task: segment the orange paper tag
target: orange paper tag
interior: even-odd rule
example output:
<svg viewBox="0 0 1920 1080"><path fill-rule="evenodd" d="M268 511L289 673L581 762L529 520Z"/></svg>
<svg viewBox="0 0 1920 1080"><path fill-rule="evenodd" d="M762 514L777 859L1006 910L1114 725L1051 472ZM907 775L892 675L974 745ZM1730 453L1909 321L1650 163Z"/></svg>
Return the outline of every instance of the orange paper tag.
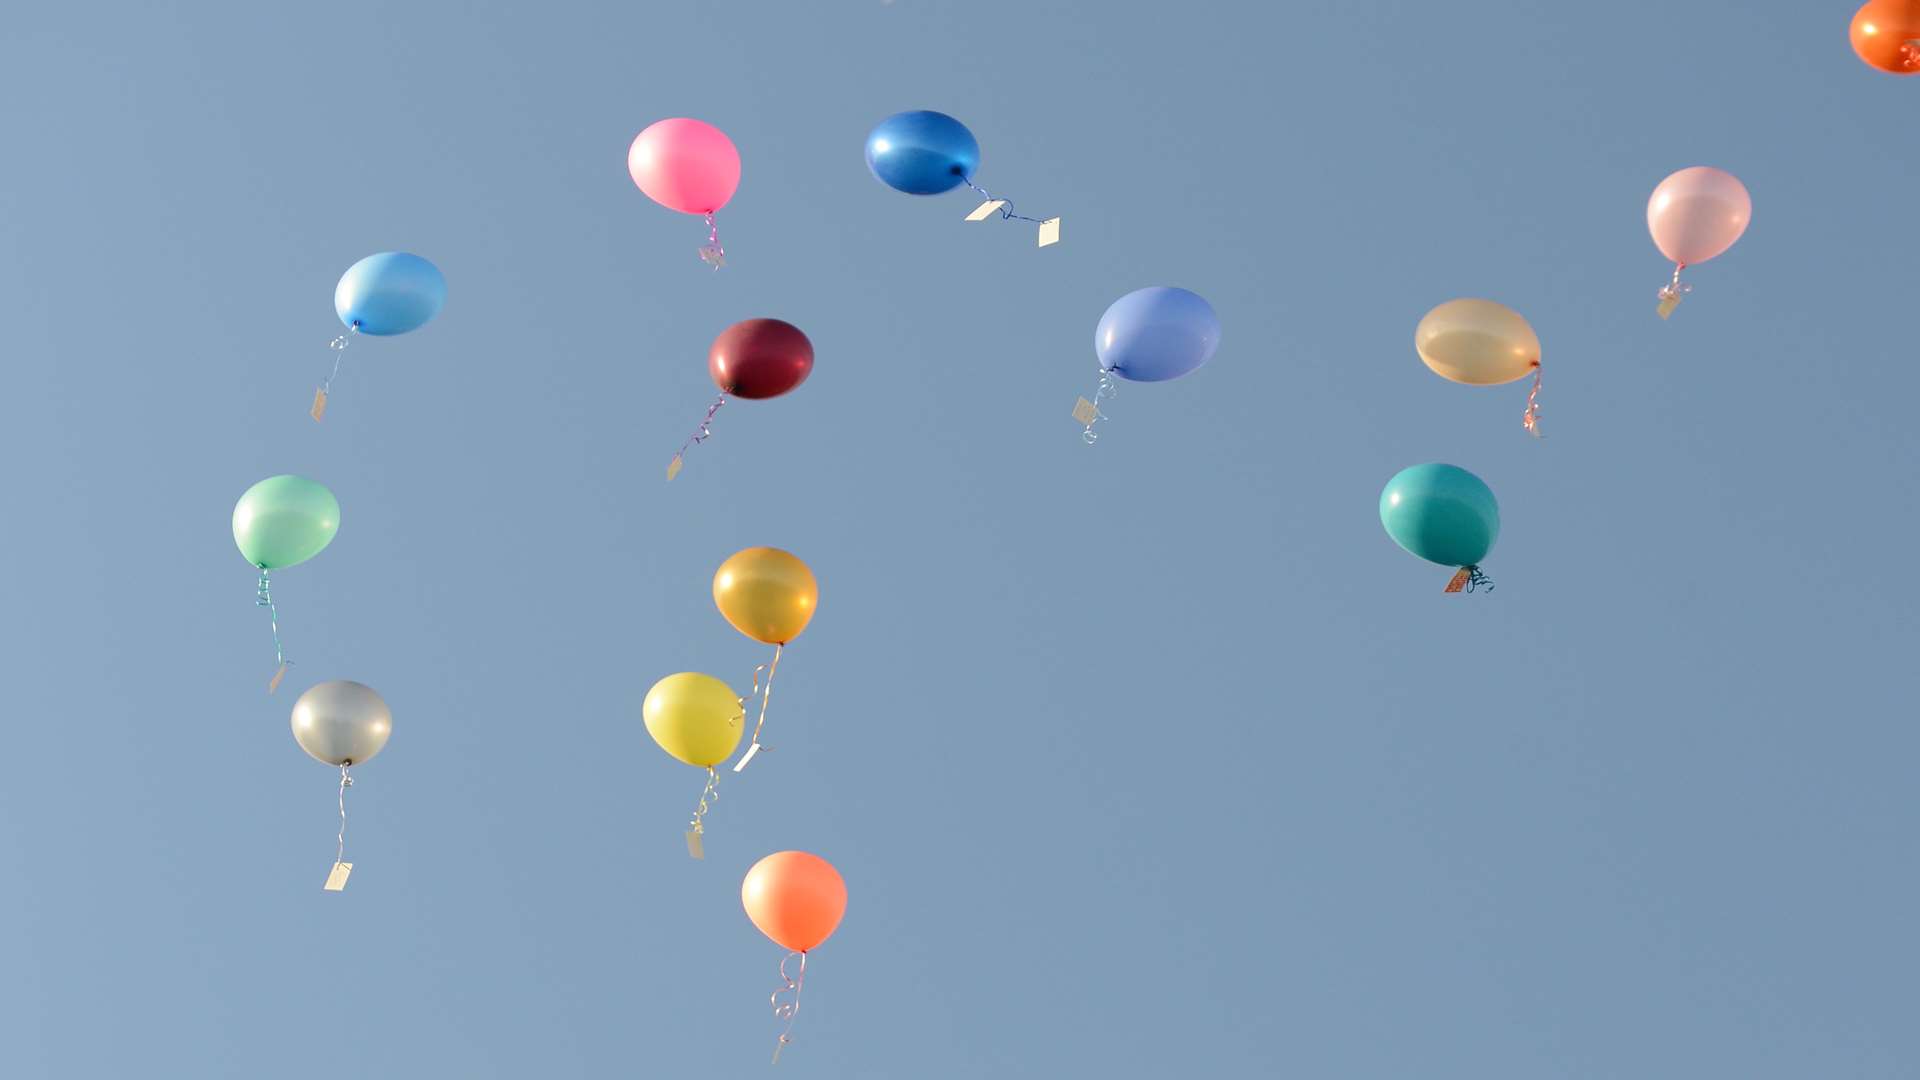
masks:
<svg viewBox="0 0 1920 1080"><path fill-rule="evenodd" d="M343 862L336 862L333 866L325 883L324 891L342 891L345 887L354 864Z"/></svg>
<svg viewBox="0 0 1920 1080"><path fill-rule="evenodd" d="M275 693L290 665L282 662L271 679L268 688L269 694Z"/></svg>
<svg viewBox="0 0 1920 1080"><path fill-rule="evenodd" d="M1656 311L1663 320L1669 318L1681 300L1681 295L1662 295Z"/></svg>
<svg viewBox="0 0 1920 1080"><path fill-rule="evenodd" d="M328 399L327 390L317 388L309 415L317 422L322 421L327 405Z"/></svg>
<svg viewBox="0 0 1920 1080"><path fill-rule="evenodd" d="M1091 425L1100 413L1094 403L1083 397L1079 397L1072 414L1075 421L1084 425Z"/></svg>
<svg viewBox="0 0 1920 1080"><path fill-rule="evenodd" d="M1472 571L1468 568L1460 568L1452 578L1445 589L1445 593L1461 593L1472 578Z"/></svg>
<svg viewBox="0 0 1920 1080"><path fill-rule="evenodd" d="M670 482L677 476L683 466L683 456L677 453L670 462L666 470L666 478Z"/></svg>
<svg viewBox="0 0 1920 1080"><path fill-rule="evenodd" d="M1038 229L1038 242L1037 246L1043 248L1060 242L1061 218L1056 217L1042 222Z"/></svg>
<svg viewBox="0 0 1920 1080"><path fill-rule="evenodd" d="M689 854L694 860L704 860L703 838L701 832L690 830L686 832L685 837Z"/></svg>

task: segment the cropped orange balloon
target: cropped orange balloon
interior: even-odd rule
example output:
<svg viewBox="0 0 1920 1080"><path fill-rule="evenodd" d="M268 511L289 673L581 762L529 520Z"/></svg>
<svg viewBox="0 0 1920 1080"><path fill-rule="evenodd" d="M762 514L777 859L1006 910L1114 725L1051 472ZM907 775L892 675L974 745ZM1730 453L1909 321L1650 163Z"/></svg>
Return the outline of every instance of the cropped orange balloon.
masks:
<svg viewBox="0 0 1920 1080"><path fill-rule="evenodd" d="M1850 40L1854 50L1864 62L1880 70L1901 75L1920 74L1920 0L1870 0L1856 12L1850 27Z"/></svg>
<svg viewBox="0 0 1920 1080"><path fill-rule="evenodd" d="M770 546L745 549L728 558L718 569L713 580L713 595L717 607L730 624L744 634L764 643L784 645L800 634L810 622L818 603L818 584L810 569L798 557Z"/></svg>
<svg viewBox="0 0 1920 1080"><path fill-rule="evenodd" d="M765 935L786 949L804 953L816 947L833 933L844 915L848 895L843 879L829 862L813 854L797 851L783 851L764 857L749 870L742 884L742 903L751 921Z"/></svg>

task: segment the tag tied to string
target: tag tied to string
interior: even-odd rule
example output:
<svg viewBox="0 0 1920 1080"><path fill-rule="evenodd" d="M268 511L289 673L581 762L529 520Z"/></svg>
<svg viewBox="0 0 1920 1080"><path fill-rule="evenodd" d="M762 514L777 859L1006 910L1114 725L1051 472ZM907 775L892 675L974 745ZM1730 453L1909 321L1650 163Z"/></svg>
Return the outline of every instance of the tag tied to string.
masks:
<svg viewBox="0 0 1920 1080"><path fill-rule="evenodd" d="M1663 320L1669 318L1686 293L1691 291L1692 285L1681 282L1681 272L1685 267L1685 263L1676 263L1671 281L1658 292L1659 301L1657 312Z"/></svg>
<svg viewBox="0 0 1920 1080"><path fill-rule="evenodd" d="M1078 398L1072 414L1075 421L1084 425L1082 436L1084 442L1089 445L1095 444L1099 436L1094 427L1098 421L1107 418L1100 406L1103 401L1113 398L1117 391L1117 378L1111 369L1102 367L1100 374L1099 384L1093 400L1082 397Z"/></svg>
<svg viewBox="0 0 1920 1080"><path fill-rule="evenodd" d="M685 837L690 857L699 860L704 860L704 816L709 812L710 804L717 801L717 787L718 777L714 768L710 766L706 769L707 777L705 786Z"/></svg>
<svg viewBox="0 0 1920 1080"><path fill-rule="evenodd" d="M732 768L735 773L741 772L760 751L767 748L759 740L766 716L775 674L784 648L783 644L777 646L771 662L756 667L753 676L753 687L746 702L758 696L760 703L760 713L752 734L749 748ZM767 679L763 688L759 678L764 670Z"/></svg>
<svg viewBox="0 0 1920 1080"><path fill-rule="evenodd" d="M800 1005L800 997L804 981L807 956L806 951L794 951L782 958L779 965L779 976L783 985L770 995L773 1013L777 1021L785 1021L786 1027L779 1035L772 1056L772 1064L778 1064L782 1051L792 1040L791 1035ZM787 970L788 963L797 957L799 961L797 972L790 977Z"/></svg>
<svg viewBox="0 0 1920 1080"><path fill-rule="evenodd" d="M699 248L699 258L716 271L725 265L725 251L719 240L716 221L714 213L710 212L705 215L705 221L709 229L708 243Z"/></svg>
<svg viewBox="0 0 1920 1080"><path fill-rule="evenodd" d="M967 215L964 221L975 222L986 220L996 214L1003 220L1016 220L1038 225L1037 246L1042 248L1054 245L1060 241L1061 217L1041 219L1018 214L1013 211L1011 200L996 198L967 178L965 185L986 200Z"/></svg>
<svg viewBox="0 0 1920 1080"><path fill-rule="evenodd" d="M341 778L339 788L339 804L340 826L337 842L336 858L324 885L324 891L338 892L344 890L353 867L352 863L344 862L344 836L347 820L344 799L347 788L351 787L353 782L349 771L351 762L341 764Z"/></svg>
<svg viewBox="0 0 1920 1080"><path fill-rule="evenodd" d="M693 446L703 442L711 436L711 426L717 413L727 403L728 395L723 391L709 406L704 417L695 430L676 452L667 466L666 475L669 483L677 476L684 464L684 454Z"/></svg>
<svg viewBox="0 0 1920 1080"><path fill-rule="evenodd" d="M270 580L269 571L261 566L257 586L256 606L265 607L269 612L272 635L276 654L277 668L268 685L269 694L275 693L292 662L286 658L278 630L277 617L277 608L270 592Z"/></svg>
<svg viewBox="0 0 1920 1080"><path fill-rule="evenodd" d="M316 390L310 413L315 422L321 422L326 411L332 383L338 376L344 352L351 344L352 336L360 333L360 323L356 320L349 328L349 332L333 339L329 344L335 355L333 366L329 375Z"/></svg>
<svg viewBox="0 0 1920 1080"><path fill-rule="evenodd" d="M1493 590L1493 584L1477 565L1462 567L1455 573L1444 590L1448 594L1465 592L1470 593L1482 588L1489 592Z"/></svg>

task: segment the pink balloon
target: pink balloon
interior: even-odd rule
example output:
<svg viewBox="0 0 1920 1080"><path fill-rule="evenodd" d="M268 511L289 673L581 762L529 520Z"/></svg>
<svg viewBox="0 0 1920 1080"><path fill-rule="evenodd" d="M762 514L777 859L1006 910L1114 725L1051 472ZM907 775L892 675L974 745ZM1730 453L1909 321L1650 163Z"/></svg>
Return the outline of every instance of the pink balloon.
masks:
<svg viewBox="0 0 1920 1080"><path fill-rule="evenodd" d="M1648 224L1654 242L1663 255L1681 265L1697 265L1727 250L1745 232L1751 217L1751 198L1741 181L1723 170L1697 165L1671 174L1656 187L1648 204Z"/></svg>
<svg viewBox="0 0 1920 1080"><path fill-rule="evenodd" d="M629 171L634 182L650 198L664 206L685 213L704 215L717 211L729 201L738 186L741 170L740 156L731 140L720 130L702 121L684 118L665 119L649 125L634 139L629 152Z"/></svg>

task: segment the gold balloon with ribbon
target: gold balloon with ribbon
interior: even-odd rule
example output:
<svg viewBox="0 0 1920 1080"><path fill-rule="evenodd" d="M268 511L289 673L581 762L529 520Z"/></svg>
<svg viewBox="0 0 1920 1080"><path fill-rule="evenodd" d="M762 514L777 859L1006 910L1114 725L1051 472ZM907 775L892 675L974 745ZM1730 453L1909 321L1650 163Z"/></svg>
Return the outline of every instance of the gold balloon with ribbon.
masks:
<svg viewBox="0 0 1920 1080"><path fill-rule="evenodd" d="M1416 352L1432 371L1453 382L1481 386L1497 385L1534 377L1522 423L1527 432L1538 437L1538 399L1541 371L1541 344L1531 325L1519 313L1497 302L1481 299L1455 299L1439 305L1424 316L1415 330Z"/></svg>
<svg viewBox="0 0 1920 1080"><path fill-rule="evenodd" d="M760 698L760 712L749 748L732 770L739 773L764 747L759 740L773 681L784 648L807 627L818 606L819 585L808 565L789 552L769 547L754 547L737 552L722 563L713 578L713 595L717 608L732 626L751 639L776 646L772 661L755 669L753 695ZM764 689L759 681L762 670L767 675Z"/></svg>
<svg viewBox="0 0 1920 1080"><path fill-rule="evenodd" d="M690 856L703 859L704 817L717 797L717 775L715 768L735 751L744 731L744 703L725 682L712 676L688 671L667 676L654 684L643 701L642 712L648 733L660 747L676 759L705 770L708 777L686 836Z"/></svg>

